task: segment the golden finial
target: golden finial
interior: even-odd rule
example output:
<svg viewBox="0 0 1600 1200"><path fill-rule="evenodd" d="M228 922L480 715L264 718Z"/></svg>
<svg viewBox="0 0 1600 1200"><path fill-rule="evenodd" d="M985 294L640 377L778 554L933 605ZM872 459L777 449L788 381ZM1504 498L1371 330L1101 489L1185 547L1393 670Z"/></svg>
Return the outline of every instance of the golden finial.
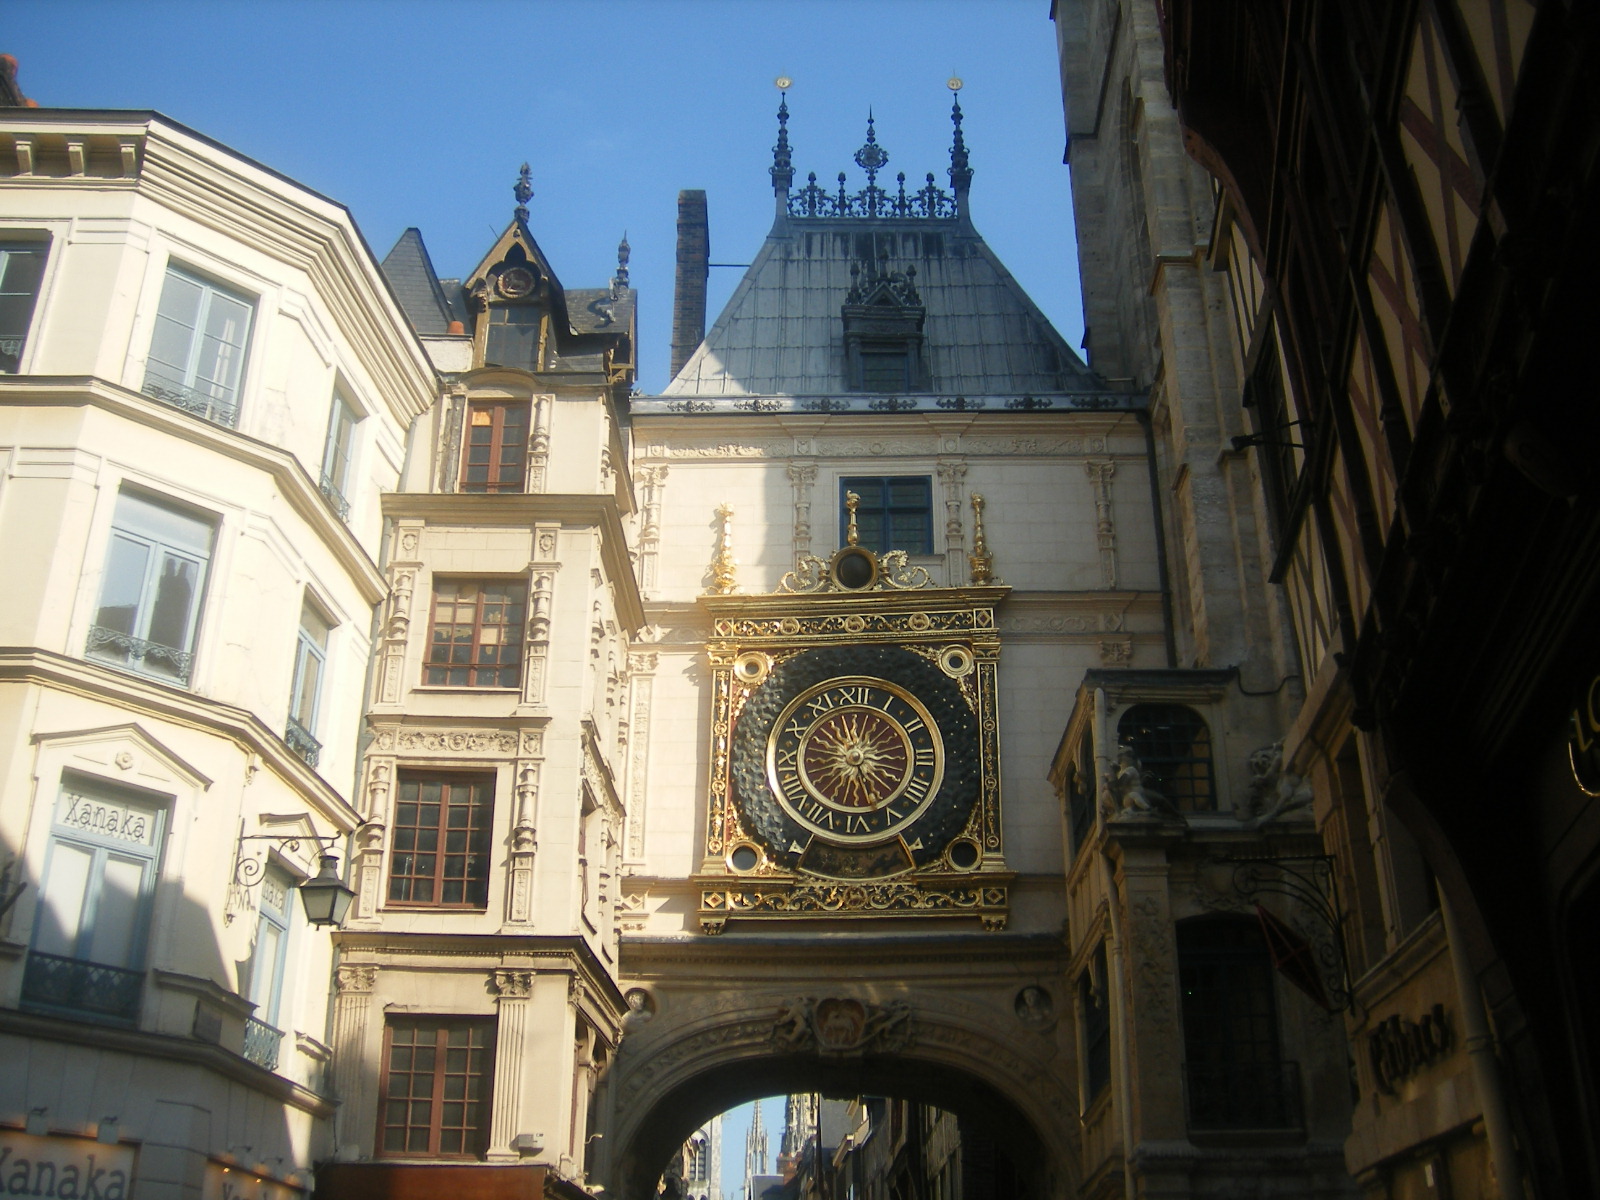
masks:
<svg viewBox="0 0 1600 1200"><path fill-rule="evenodd" d="M852 491L847 491L845 501L848 515L847 536L847 546L857 546L859 538L857 520L857 511L860 501L860 496Z"/></svg>
<svg viewBox="0 0 1600 1200"><path fill-rule="evenodd" d="M731 521L734 511L731 505L725 502L717 508L716 513L720 520L717 549L711 562L712 594L731 595L736 589L736 574L738 563L732 552Z"/></svg>
<svg viewBox="0 0 1600 1200"><path fill-rule="evenodd" d="M993 556L988 550L983 520L983 512L986 501L980 493L973 493L970 498L974 514L974 523L975 527L973 552L969 557L972 585L994 584L998 582L993 573Z"/></svg>

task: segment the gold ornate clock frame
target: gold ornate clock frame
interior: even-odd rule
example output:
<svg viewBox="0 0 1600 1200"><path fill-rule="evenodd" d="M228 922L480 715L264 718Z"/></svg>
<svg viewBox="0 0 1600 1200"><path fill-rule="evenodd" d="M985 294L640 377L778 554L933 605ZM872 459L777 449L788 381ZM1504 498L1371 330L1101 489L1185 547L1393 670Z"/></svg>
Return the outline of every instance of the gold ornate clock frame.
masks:
<svg viewBox="0 0 1600 1200"><path fill-rule="evenodd" d="M720 933L729 920L812 920L890 918L977 918L987 930L1005 927L1013 878L1003 859L997 684L999 645L994 609L1011 589L998 585L935 589L902 552L875 555L852 542L826 561L807 557L773 595L703 595L713 631L706 647L713 678L708 817L701 870L696 877L702 931Z"/></svg>

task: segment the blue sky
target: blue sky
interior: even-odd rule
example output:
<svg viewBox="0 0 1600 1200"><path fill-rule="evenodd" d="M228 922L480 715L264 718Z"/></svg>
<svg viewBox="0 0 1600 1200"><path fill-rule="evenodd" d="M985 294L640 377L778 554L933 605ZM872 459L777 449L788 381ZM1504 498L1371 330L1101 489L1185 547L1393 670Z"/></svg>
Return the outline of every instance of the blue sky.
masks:
<svg viewBox="0 0 1600 1200"><path fill-rule="evenodd" d="M869 108L890 159L885 176L903 169L914 183L930 170L947 186L951 74L958 75L974 178L971 206L978 229L1073 346L1083 336L1059 86L1047 0L207 0L8 0L1 50L19 58L22 90L44 106L155 109L347 205L380 259L407 226L419 226L441 275L470 271L510 218L518 165L533 164L532 230L565 285L602 287L614 269L616 244L625 230L633 249L631 278L641 294L641 389L658 392L667 379L677 191L702 187L708 194L713 262L749 263L772 219L770 167L779 74L792 78L790 131L799 183L812 170L826 183L847 168L853 190L863 182L850 157L862 142ZM713 319L741 272L715 268L709 316Z"/></svg>

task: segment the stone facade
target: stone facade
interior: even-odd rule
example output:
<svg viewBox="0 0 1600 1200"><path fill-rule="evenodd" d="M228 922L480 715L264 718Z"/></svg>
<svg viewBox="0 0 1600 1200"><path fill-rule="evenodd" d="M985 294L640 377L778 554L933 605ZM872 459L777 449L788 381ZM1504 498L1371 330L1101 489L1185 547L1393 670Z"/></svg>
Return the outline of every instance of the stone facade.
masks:
<svg viewBox="0 0 1600 1200"><path fill-rule="evenodd" d="M343 866L357 825L355 733L371 645L370 612L383 595L380 494L399 482L405 432L432 397L432 372L343 209L166 120L6 110L0 165L0 243L38 264L31 310L0 383L0 537L12 575L0 603L0 897L0 1135L13 1158L128 1159L134 1195L213 1195L226 1172L275 1197L304 1195L330 1149L329 935L306 922L293 888L318 870L319 845ZM208 344L178 329L174 287L211 310Z"/></svg>

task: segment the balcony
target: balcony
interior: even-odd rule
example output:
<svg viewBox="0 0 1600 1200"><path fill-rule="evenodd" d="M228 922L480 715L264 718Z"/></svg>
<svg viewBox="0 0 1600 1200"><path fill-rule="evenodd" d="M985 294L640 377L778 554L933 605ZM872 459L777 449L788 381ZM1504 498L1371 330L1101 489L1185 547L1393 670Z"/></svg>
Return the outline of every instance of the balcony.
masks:
<svg viewBox="0 0 1600 1200"><path fill-rule="evenodd" d="M23 978L22 1005L26 1008L86 1017L112 1023L132 1025L138 1021L145 972L47 954L34 950L28 956Z"/></svg>
<svg viewBox="0 0 1600 1200"><path fill-rule="evenodd" d="M1212 1063L1185 1063L1183 1067L1189 1132L1293 1131L1303 1129L1299 1067L1296 1061L1261 1063L1233 1061Z"/></svg>
<svg viewBox="0 0 1600 1200"><path fill-rule="evenodd" d="M283 1032L253 1017L246 1017L242 1055L247 1060L270 1071L276 1071Z"/></svg>
<svg viewBox="0 0 1600 1200"><path fill-rule="evenodd" d="M233 397L216 397L173 380L146 378L142 390L145 395L207 421L232 429L238 426L239 408Z"/></svg>
<svg viewBox="0 0 1600 1200"><path fill-rule="evenodd" d="M319 489L329 505L342 522L348 523L350 511L350 505L346 497L328 474L324 473L321 477L319 483Z"/></svg>
<svg viewBox="0 0 1600 1200"><path fill-rule="evenodd" d="M106 627L96 625L90 627L86 653L92 658L128 668L141 674L188 685L194 657L191 652L149 641Z"/></svg>
<svg viewBox="0 0 1600 1200"><path fill-rule="evenodd" d="M287 721L284 739L286 745L311 768L317 768L320 756L321 743L294 718L290 717Z"/></svg>

